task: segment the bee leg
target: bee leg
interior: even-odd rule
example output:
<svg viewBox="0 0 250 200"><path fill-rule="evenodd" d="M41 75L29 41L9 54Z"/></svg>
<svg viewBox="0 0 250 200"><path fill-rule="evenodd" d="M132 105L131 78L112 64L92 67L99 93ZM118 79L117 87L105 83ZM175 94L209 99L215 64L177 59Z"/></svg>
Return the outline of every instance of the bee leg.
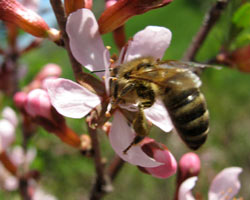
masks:
<svg viewBox="0 0 250 200"><path fill-rule="evenodd" d="M123 151L124 154L126 154L129 149L134 145L136 145L142 141L145 137L143 136L137 136L139 135L135 136L134 140L133 140L129 146L124 150Z"/></svg>
<svg viewBox="0 0 250 200"><path fill-rule="evenodd" d="M136 145L140 142L147 136L149 132L148 130L149 130L147 125L147 121L144 114L143 109L143 107L140 103L139 107L139 111L137 113L135 118L133 122L133 127L136 133L136 135L134 139L131 143L123 152L125 155L129 149L134 145Z"/></svg>

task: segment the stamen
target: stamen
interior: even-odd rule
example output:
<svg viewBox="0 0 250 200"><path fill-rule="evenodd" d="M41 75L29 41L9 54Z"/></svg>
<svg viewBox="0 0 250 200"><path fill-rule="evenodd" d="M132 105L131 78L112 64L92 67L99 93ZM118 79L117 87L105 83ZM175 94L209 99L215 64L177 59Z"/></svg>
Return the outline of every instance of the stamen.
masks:
<svg viewBox="0 0 250 200"><path fill-rule="evenodd" d="M109 51L111 48L111 46L106 46L106 47Z"/></svg>
<svg viewBox="0 0 250 200"><path fill-rule="evenodd" d="M110 102L107 107L107 110L105 114L106 117L111 117L111 115L110 110L111 112L112 106Z"/></svg>

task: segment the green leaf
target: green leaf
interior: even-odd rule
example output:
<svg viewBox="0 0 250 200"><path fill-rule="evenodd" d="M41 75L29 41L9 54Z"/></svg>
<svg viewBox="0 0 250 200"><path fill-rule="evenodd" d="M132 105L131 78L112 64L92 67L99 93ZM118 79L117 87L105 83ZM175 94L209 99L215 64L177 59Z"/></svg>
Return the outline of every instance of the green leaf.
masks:
<svg viewBox="0 0 250 200"><path fill-rule="evenodd" d="M250 3L246 3L244 4L240 7L238 8L234 14L232 21L239 27L243 28L250 27Z"/></svg>

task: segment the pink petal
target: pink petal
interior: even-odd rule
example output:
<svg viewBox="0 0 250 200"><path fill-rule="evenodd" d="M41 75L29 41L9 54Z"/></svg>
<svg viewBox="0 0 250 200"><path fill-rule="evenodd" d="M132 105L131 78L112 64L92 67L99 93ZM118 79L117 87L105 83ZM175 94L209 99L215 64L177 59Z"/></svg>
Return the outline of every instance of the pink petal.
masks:
<svg viewBox="0 0 250 200"><path fill-rule="evenodd" d="M71 13L67 21L66 30L68 34L70 41L70 47L75 58L83 65L88 69L92 71L95 70L104 70L106 64L109 63L109 53L105 53L106 49L104 45L100 34L98 30L98 25L96 21L95 17L92 12L88 9L80 9L75 12ZM96 74L101 77L102 77L104 73L100 72Z"/></svg>
<svg viewBox="0 0 250 200"><path fill-rule="evenodd" d="M6 189L8 191L13 191L18 189L19 182L15 176L10 176L6 177L6 178L4 182L4 186L3 184L4 189Z"/></svg>
<svg viewBox="0 0 250 200"><path fill-rule="evenodd" d="M20 146L16 146L11 150L10 157L11 161L17 166L19 166L23 164L25 160L25 154L23 148Z"/></svg>
<svg viewBox="0 0 250 200"><path fill-rule="evenodd" d="M112 126L109 134L109 138L111 145L117 154L124 160L134 165L136 165L144 167L156 167L162 164L158 162L146 155L142 150L140 145L136 145L131 147L125 155L123 152L129 145L133 140L135 136L135 134L132 129L133 128L129 127L127 122L124 116L118 111L116 111L114 115L114 119L112 123Z"/></svg>
<svg viewBox="0 0 250 200"><path fill-rule="evenodd" d="M15 112L12 108L9 107L5 107L2 113L2 117L8 120L10 121L8 122L11 122L14 127L16 127L18 123L18 121L17 116Z"/></svg>
<svg viewBox="0 0 250 200"><path fill-rule="evenodd" d="M165 132L169 132L173 129L173 125L171 121L170 117L167 111L165 106L164 106L162 101L158 100L156 100L152 107L145 109L144 111L146 118Z"/></svg>
<svg viewBox="0 0 250 200"><path fill-rule="evenodd" d="M170 176L171 176L176 173L177 167L177 163L174 157L171 153L171 152L166 149L164 150L157 149L159 150L153 150L153 156L155 160L159 162L164 163L164 165L152 168L145 168L150 174L158 178L167 178Z"/></svg>
<svg viewBox="0 0 250 200"><path fill-rule="evenodd" d="M66 79L58 78L60 79L52 80L48 80L46 84L47 86L48 93L50 97L52 105L54 106L59 113L67 117L76 118L81 118L88 114L91 110L101 103L101 101L99 97L95 94L91 92L87 89L76 83L70 80Z"/></svg>
<svg viewBox="0 0 250 200"><path fill-rule="evenodd" d="M242 172L242 168L236 167L231 167L223 170L214 178L210 186L209 193L208 195L210 200L214 200L229 199L227 200L233 199L233 198L238 192L241 186L240 182L238 178L239 174Z"/></svg>
<svg viewBox="0 0 250 200"><path fill-rule="evenodd" d="M6 119L2 119L1 121L0 119L0 151L6 150L9 146L14 141L15 137L15 128L12 123L11 123L7 120Z"/></svg>
<svg viewBox="0 0 250 200"><path fill-rule="evenodd" d="M198 178L196 177L192 177L190 178L189 178L182 183L179 189L178 196L179 197L178 200L195 200L195 199L192 194L191 191L195 185L196 182Z"/></svg>
<svg viewBox="0 0 250 200"><path fill-rule="evenodd" d="M125 57L124 62L130 61L136 58L143 57L148 57L148 56L161 59L164 55L165 52L169 45L171 40L172 34L170 30L166 28L157 26L147 26L145 29L135 34L132 41L129 44Z"/></svg>

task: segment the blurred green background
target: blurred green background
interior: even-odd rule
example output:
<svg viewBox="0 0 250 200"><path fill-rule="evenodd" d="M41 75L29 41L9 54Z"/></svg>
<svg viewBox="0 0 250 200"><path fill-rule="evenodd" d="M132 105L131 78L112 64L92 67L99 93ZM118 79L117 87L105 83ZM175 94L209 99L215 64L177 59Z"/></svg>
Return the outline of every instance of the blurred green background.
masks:
<svg viewBox="0 0 250 200"><path fill-rule="evenodd" d="M211 128L208 139L201 149L196 152L201 157L202 167L200 175L194 191L203 195L206 200L208 189L213 177L224 168L234 166L243 167L243 172L240 176L242 185L239 195L250 200L250 192L249 188L250 172L250 127L250 76L233 69L224 67L220 70L210 68L202 74L203 85L202 90L207 100L211 118ZM41 182L45 190L55 195L61 200L82 200L88 196L95 172L92 159L84 157L77 151L60 142L59 139L40 128L38 133L30 140L29 145L37 148L38 154L31 168L40 170L42 175ZM126 32L128 38L132 37L135 33L149 25L155 25L167 27L171 30L173 35L171 45L165 55L164 59L181 59L189 45L202 23L205 13L214 1L190 0L175 0L167 6L132 18L126 24ZM166 200L173 199L175 184L175 176L165 179L158 179L140 172L135 165L125 164L114 182L114 191L103 198L107 200L130 200L135 199L139 200L150 199ZM35 74L48 62L60 64L63 70L63 77L74 79L66 52L61 48L45 40L42 47L22 57L19 63L28 65L28 74L20 84L20 88L30 82ZM215 57L221 46L227 40L229 27L235 4L232 0L225 12L206 40L197 57L197 61L204 62ZM166 144L177 160L185 153L190 151L176 134L167 134L154 127L151 132L151 136L162 143ZM114 154L105 135L100 130L100 137L102 148L102 153L109 162ZM72 129L79 133L86 133L86 127L83 119L79 120L67 119ZM17 193L11 193L0 190L0 199L6 200L13 199L20 199ZM118 53L112 38L112 34L103 35L104 43L112 47L111 52ZM103 6L103 2L95 0L94 7L96 16L100 16ZM46 19L51 25L54 21L49 14ZM50 8L49 1L43 0L43 6ZM17 144L21 141L20 131L19 129ZM2 32L1 41L5 40Z"/></svg>

